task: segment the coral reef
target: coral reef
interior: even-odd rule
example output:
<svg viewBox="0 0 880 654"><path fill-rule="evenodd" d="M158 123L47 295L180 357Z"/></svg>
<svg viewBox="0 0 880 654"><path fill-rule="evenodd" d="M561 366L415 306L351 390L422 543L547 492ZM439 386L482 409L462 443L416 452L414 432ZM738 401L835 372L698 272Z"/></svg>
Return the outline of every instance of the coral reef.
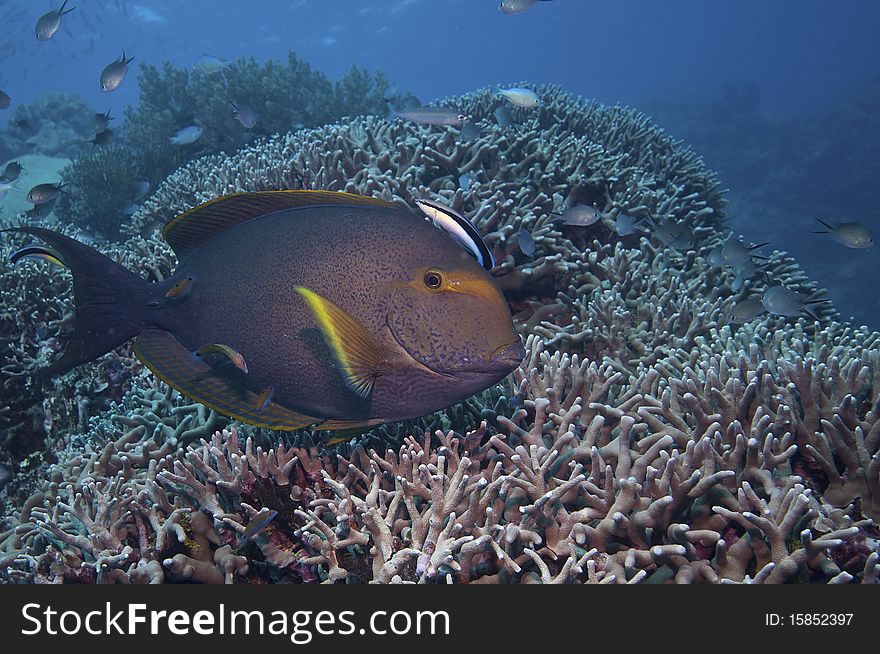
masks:
<svg viewBox="0 0 880 654"><path fill-rule="evenodd" d="M8 126L3 131L0 140L0 159L4 160L28 153L69 158L88 147L86 141L94 135L92 121L93 111L79 95L60 92L49 92L32 103L17 106Z"/></svg>
<svg viewBox="0 0 880 654"><path fill-rule="evenodd" d="M95 231L105 238L118 238L119 227L128 216L129 207L135 198L135 183L148 177L152 177L141 158L129 147L122 145L108 145L79 156L60 173L66 182L66 193L59 198L57 212L81 227Z"/></svg>
<svg viewBox="0 0 880 654"><path fill-rule="evenodd" d="M507 382L422 421L381 427L331 449L306 432L289 436L237 425L181 397L128 361L123 378L128 390L78 423L66 418L41 450L23 450L2 463L15 474L15 497L0 528L0 577L9 582L84 583L244 582L419 583L877 583L880 573L880 507L879 334L842 323L830 302L817 306L819 321L763 315L742 325L731 319L735 302L780 282L812 298L823 294L788 255L777 250L762 264L765 274L737 291L734 270L714 263L712 254L727 237L722 189L699 157L633 110L580 101L550 86L540 87L541 109L513 111L517 126L503 129L491 120L498 101L490 88L444 102L474 117L484 132L472 142L461 142L458 131L365 116L256 142L234 154L205 156L172 173L122 231L130 240L109 250L124 263L157 280L168 274L174 257L150 230L185 209L228 192L280 188L324 188L362 193L408 204L420 196L441 199L472 217L499 261L493 274L506 294L529 353ZM52 305L51 293L34 298L46 273L35 268L22 280L0 279L12 302L55 321L44 335L56 339L70 304ZM620 215L650 218L687 229L688 243L669 243L659 229L619 236L614 226ZM24 380L36 357L32 326L21 341L4 344L14 380ZM551 214L573 203L594 203L603 219L588 227L560 225ZM243 531L261 508L279 512L263 531L248 539ZM532 232L537 249L531 258L518 249L516 236L523 226ZM76 381L71 372L50 395L63 397ZM473 177L468 192L457 185L462 172ZM101 362L125 361L125 348Z"/></svg>
<svg viewBox="0 0 880 654"><path fill-rule="evenodd" d="M322 73L314 70L291 50L286 63L271 61L259 65L253 58L235 60L219 74L212 75L175 68L166 62L161 70L148 64L142 65L139 80L139 101L136 107L127 108L125 119L126 141L136 150L146 153L157 150L154 172L163 177L192 157L193 153L232 152L252 138L287 132L302 127L313 127L331 122L342 117L368 113L385 114L384 100L387 84L380 72L374 77L364 70L355 67L334 83ZM177 148L168 145L168 138L181 128L195 123L205 130L194 145ZM232 102L239 104L245 103L257 114L257 122L251 130L247 130L233 118L231 107Z"/></svg>

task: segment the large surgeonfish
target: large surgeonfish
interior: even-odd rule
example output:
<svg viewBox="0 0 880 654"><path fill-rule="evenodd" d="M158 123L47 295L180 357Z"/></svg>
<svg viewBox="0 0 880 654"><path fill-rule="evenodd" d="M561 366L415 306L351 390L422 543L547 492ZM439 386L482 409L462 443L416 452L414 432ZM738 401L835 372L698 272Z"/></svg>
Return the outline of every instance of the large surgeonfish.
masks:
<svg viewBox="0 0 880 654"><path fill-rule="evenodd" d="M326 191L276 191L229 195L200 205L171 220L162 232L181 262L173 277L151 284L85 244L53 231L36 227L14 228L47 242L72 271L76 309L74 332L61 359L41 371L41 375L56 375L93 360L135 336L134 353L157 376L190 398L252 425L287 431L311 425L319 429L350 429L421 416L461 400L499 381L520 363L525 351L514 329L506 301L487 270L447 234L407 209L376 198ZM216 352L218 343L247 360L247 366L224 365L231 359Z"/></svg>

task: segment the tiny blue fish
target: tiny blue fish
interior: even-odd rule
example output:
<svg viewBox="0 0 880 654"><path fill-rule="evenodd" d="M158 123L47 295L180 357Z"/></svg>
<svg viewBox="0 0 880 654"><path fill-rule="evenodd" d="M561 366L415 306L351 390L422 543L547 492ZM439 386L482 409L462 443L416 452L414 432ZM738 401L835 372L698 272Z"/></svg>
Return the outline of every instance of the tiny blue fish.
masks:
<svg viewBox="0 0 880 654"><path fill-rule="evenodd" d="M517 240L519 247L523 254L530 257L536 252L536 245L533 237L530 231L523 226L520 229L518 233Z"/></svg>
<svg viewBox="0 0 880 654"><path fill-rule="evenodd" d="M463 174L458 179L460 187L463 191L468 191L471 186L471 177L467 174Z"/></svg>

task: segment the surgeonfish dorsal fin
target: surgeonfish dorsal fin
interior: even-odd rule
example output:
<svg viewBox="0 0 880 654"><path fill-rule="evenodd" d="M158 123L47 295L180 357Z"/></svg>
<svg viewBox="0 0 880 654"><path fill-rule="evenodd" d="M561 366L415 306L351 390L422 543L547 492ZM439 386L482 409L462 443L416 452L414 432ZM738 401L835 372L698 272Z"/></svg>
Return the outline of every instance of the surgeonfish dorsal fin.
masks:
<svg viewBox="0 0 880 654"><path fill-rule="evenodd" d="M305 287L296 287L296 291L300 294L315 317L327 344L339 364L347 386L358 396L365 399L371 396L376 379L384 372L388 364L388 354L385 347L377 341L358 320L328 299Z"/></svg>
<svg viewBox="0 0 880 654"><path fill-rule="evenodd" d="M224 196L208 201L181 214L167 223L163 230L163 236L179 257L191 252L215 236L227 229L267 214L287 209L312 206L350 206L400 208L396 205L381 199L341 192L318 190L282 190L239 193Z"/></svg>

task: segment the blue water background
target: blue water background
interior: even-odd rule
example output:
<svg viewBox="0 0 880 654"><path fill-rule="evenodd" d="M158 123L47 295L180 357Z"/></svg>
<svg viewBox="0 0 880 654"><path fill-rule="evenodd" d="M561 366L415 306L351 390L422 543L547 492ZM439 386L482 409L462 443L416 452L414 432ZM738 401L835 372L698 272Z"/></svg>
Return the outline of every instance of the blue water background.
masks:
<svg viewBox="0 0 880 654"><path fill-rule="evenodd" d="M811 233L820 217L830 222L863 221L880 237L880 213L873 188L846 184L853 178L880 179L880 133L872 129L880 118L880 2L869 0L668 0L560 0L541 2L525 14L510 16L499 13L496 0L320 0L266 1L70 0L77 10L65 17L62 30L49 42L36 42L32 27L40 14L59 4L39 0L0 0L1 87L18 103L26 103L53 89L79 93L97 110L121 116L124 105L137 102L136 65L118 92L102 93L97 80L102 68L124 51L139 63L168 61L187 68L204 52L223 58L285 59L289 48L334 79L354 64L385 72L392 82L426 102L486 85L518 82L557 83L574 93L605 102L630 104L649 113L673 134L689 141L731 190L730 225L738 233L790 251L822 286L827 286L842 313L880 329L880 306L876 286L879 250L849 251ZM822 156L808 166L811 144L822 141ZM815 181L837 179L830 192ZM1 127L13 112L0 112ZM782 170L785 183L774 186Z"/></svg>

